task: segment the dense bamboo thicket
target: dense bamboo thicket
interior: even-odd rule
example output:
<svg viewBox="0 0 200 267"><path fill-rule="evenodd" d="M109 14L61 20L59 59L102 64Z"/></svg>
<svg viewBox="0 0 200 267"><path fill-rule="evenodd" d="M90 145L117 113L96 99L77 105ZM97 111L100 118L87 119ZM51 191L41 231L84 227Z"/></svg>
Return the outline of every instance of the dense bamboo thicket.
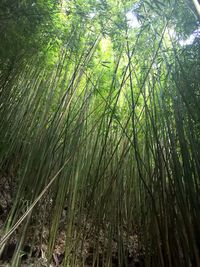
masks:
<svg viewBox="0 0 200 267"><path fill-rule="evenodd" d="M0 24L1 32L0 55L0 169L1 193L5 190L2 184L9 188L9 202L4 220L0 229L0 251L2 255L9 243L15 242L15 250L9 263L13 267L21 266L24 247L28 242L32 249L42 250L43 266L57 266L113 266L126 267L131 266L160 267L200 266L200 56L198 2L186 0L149 1L97 0L55 0L7 1L3 0L0 4ZM58 239L61 232L65 234L62 246L63 261L55 264L55 250L58 246ZM90 249L91 257L90 263L86 260ZM2 211L4 204L0 202Z"/></svg>

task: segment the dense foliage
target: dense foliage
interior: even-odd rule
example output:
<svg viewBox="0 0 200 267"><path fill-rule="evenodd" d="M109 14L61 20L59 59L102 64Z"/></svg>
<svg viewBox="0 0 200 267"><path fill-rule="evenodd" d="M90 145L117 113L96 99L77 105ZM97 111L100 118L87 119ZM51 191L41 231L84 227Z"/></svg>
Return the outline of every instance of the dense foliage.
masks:
<svg viewBox="0 0 200 267"><path fill-rule="evenodd" d="M64 227L65 237L63 266L86 266L84 250L86 240L91 239L92 257L92 266L111 266L114 252L119 266L140 266L200 266L200 195L200 63L199 20L198 13L192 1L106 0L57 0L7 1L3 0L0 4L0 21L1 33L0 56L0 179L7 178L11 191L12 198L6 220L1 230L0 254L13 235L17 236L17 242L10 266L21 266L22 253L25 243L30 242L34 247L46 245L43 249L49 267L59 234L64 211ZM130 246L129 239L134 239Z"/></svg>

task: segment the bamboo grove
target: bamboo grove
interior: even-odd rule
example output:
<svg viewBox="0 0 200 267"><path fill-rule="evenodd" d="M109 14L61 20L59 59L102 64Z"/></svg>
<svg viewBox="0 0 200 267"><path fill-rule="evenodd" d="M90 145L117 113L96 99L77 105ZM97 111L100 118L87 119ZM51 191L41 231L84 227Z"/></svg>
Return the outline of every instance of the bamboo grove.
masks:
<svg viewBox="0 0 200 267"><path fill-rule="evenodd" d="M61 228L61 221L65 212L63 229L65 234L63 266L86 266L85 244L89 238L92 253L91 266L141 266L169 267L188 266L200 266L200 101L200 58L198 5L194 5L193 1L179 1L173 0L159 1L87 0L57 1L53 0L9 1L0 2L0 27L2 36L0 46L0 179L5 176L12 190L12 198L8 214L0 230L1 239L0 254L14 236L17 240L15 250L10 263L13 267L22 266L22 254L24 246L28 241L33 247L45 245L46 266L50 266ZM195 39L190 45L183 42L191 36ZM115 252L117 261L116 265L111 261ZM130 246L130 237L136 239ZM130 263L130 252L134 260Z"/></svg>

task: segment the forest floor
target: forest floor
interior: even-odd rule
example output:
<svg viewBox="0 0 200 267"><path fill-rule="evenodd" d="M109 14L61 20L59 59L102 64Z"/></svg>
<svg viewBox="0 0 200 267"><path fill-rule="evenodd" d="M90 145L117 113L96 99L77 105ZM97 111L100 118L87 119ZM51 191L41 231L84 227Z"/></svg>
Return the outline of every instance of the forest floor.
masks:
<svg viewBox="0 0 200 267"><path fill-rule="evenodd" d="M59 226L58 236L56 242L52 257L52 262L47 265L47 243L49 230L45 227L39 227L39 229L35 229L35 224L31 226L23 248L21 260L21 267L56 267L61 266L64 256L66 235L65 224L65 218L63 213L63 217ZM83 242L77 243L76 250L77 259L80 260L80 266L91 267L95 253L93 250L94 245L98 239L99 247L99 259L100 265L104 266L103 263L103 253L107 248L106 227L102 228L97 235L97 233L91 231L92 227L92 223L88 220L83 224L86 225L86 234ZM6 176L0 176L0 234L1 236L2 229L12 205L13 185L14 186ZM138 239L137 234L134 234L128 237L124 236L124 241L127 253L127 258L128 266L142 266L143 253L139 251ZM15 250L19 234L17 230L6 245L3 253L0 258L0 267L8 267ZM117 247L117 240L112 240L112 267L122 267L118 265ZM36 234L38 230L38 238L32 240L32 230ZM40 221L37 225L41 225Z"/></svg>

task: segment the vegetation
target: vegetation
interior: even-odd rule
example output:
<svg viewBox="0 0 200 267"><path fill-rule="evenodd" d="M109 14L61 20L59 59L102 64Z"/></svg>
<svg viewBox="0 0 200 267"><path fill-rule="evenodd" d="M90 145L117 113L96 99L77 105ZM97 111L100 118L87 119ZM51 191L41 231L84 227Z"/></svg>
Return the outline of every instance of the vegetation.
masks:
<svg viewBox="0 0 200 267"><path fill-rule="evenodd" d="M8 189L6 210L1 196L0 208L6 215L1 228L0 252L2 256L9 243L15 242L15 250L9 264L14 267L22 265L24 247L28 243L31 248L29 255L33 255L33 250L42 251L43 265L48 266L54 261L56 266L129 266L170 266L200 266L200 104L200 54L198 4L188 0L142 1L104 0L49 0L13 1L3 0L0 4L0 22L1 32L0 59L0 182L2 186L1 193ZM61 233L64 233L63 246L57 244ZM58 257L58 253L63 255L62 264ZM92 254L89 264L88 254Z"/></svg>

